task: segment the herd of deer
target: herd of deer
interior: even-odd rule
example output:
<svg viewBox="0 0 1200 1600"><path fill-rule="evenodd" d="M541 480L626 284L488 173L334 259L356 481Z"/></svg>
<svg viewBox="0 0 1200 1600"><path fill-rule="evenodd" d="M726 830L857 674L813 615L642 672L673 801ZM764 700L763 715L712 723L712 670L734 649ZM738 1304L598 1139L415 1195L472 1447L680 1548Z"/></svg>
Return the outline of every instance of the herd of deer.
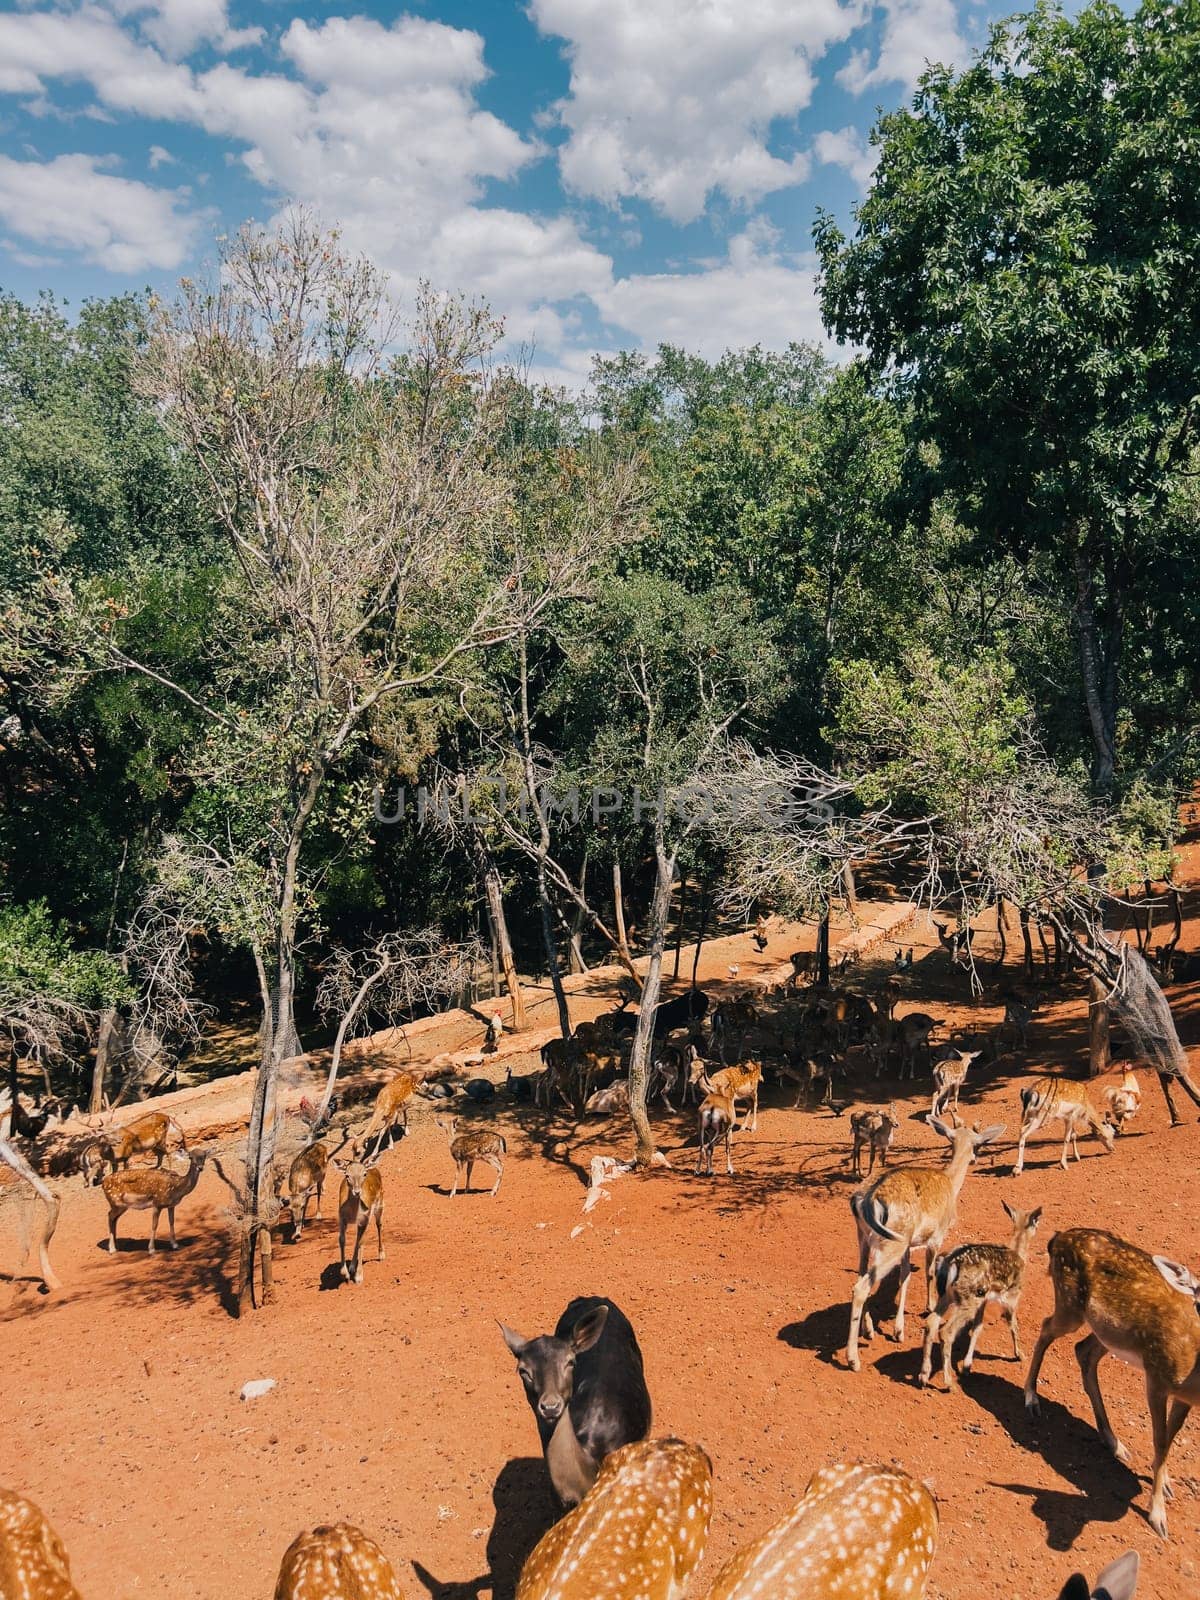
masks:
<svg viewBox="0 0 1200 1600"><path fill-rule="evenodd" d="M955 1388L953 1353L960 1334L968 1337L960 1371L970 1372L987 1305L997 1304L1008 1324L1015 1361L1023 1360L1017 1315L1030 1249L1043 1212L1003 1204L1012 1228L1008 1244L967 1242L943 1254L969 1168L1006 1130L962 1123L958 1103L972 1063L1024 1042L1040 997L1010 993L1003 1021L991 1036L958 1034L937 1046L938 1020L920 1011L896 1017L899 984L891 978L874 998L845 989L803 990L812 958L798 952L788 983L711 1006L701 990L664 1003L655 1018L650 1094L672 1110L674 1093L698 1100L698 1172L711 1176L718 1149L731 1176L733 1132L755 1130L765 1061L813 1107L833 1105L834 1085L862 1063L912 1078L924 1061L934 1086L927 1123L950 1147L947 1163L888 1165L900 1117L895 1103L851 1112L851 1171L862 1183L850 1198L860 1252L844 1356L859 1371L859 1337L872 1338L871 1298L890 1273L900 1271L894 1337L902 1342L913 1252L925 1251L926 1317L918 1382L930 1384L937 1344L944 1387ZM711 1463L702 1448L675 1438L650 1439L651 1405L635 1330L613 1301L592 1296L569 1304L552 1334L528 1339L501 1325L536 1422L550 1480L566 1513L533 1550L522 1573L515 1600L676 1600L704 1553L713 1500ZM1043 1322L1026 1378L1025 1404L1036 1413L1038 1377L1046 1351L1057 1339L1085 1330L1076 1355L1102 1440L1119 1460L1129 1456L1112 1429L1098 1382L1099 1363L1110 1353L1143 1371L1155 1447L1149 1523L1165 1539L1169 1447L1200 1392L1200 1281L1185 1266L1093 1228L1056 1233L1048 1247L1055 1310ZM819 1470L787 1517L727 1561L707 1591L710 1600L906 1600L923 1594L938 1535L938 1510L929 1489L897 1469L858 1465ZM383 1186L378 1164L385 1145L404 1135L414 1094L437 1092L418 1072L401 1072L381 1089L348 1161L314 1137L276 1179L275 1194L300 1240L311 1201L319 1218L328 1167L340 1172L339 1251L342 1277L361 1283L362 1238L373 1223L382 1260ZM125 1210L150 1209L150 1250L164 1210L175 1247L174 1209L196 1184L203 1164L171 1118L153 1112L90 1143L80 1161L87 1182L101 1187L109 1204L109 1250ZM619 1073L636 1018L624 1005L544 1047L542 1073L507 1081L516 1099L610 1111L629 1090ZM381 1547L358 1528L344 1523L301 1533L282 1558L276 1600L394 1600L402 1591ZM1081 1133L1094 1133L1109 1150L1141 1105L1137 1078L1128 1070L1097 1107L1082 1084L1046 1076L1020 1089L1021 1120L1014 1173L1022 1172L1027 1138L1057 1120L1063 1127L1062 1167ZM0 1598L67 1600L76 1595L60 1541L35 1506L13 1494L0 1494ZM502 1182L506 1145L501 1133L437 1116L455 1164L454 1196L481 1162ZM1068 1580L1059 1600L1130 1600L1137 1582L1137 1557L1131 1553L1102 1572L1094 1589L1078 1574Z"/></svg>

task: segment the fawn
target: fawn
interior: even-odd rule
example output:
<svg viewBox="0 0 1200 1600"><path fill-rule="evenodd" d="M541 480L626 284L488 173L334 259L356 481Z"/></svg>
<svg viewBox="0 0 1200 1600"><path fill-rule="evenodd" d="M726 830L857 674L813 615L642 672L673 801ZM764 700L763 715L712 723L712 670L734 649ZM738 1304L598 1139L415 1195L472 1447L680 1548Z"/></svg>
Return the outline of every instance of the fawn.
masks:
<svg viewBox="0 0 1200 1600"><path fill-rule="evenodd" d="M316 1205L314 1217L320 1220L324 1184L331 1155L324 1142L315 1140L298 1152L291 1163L287 1177L287 1194L283 1192L284 1178L278 1174L274 1181L274 1192L276 1200L291 1213L293 1225L293 1244L300 1241L309 1201L315 1194ZM341 1143L335 1147L334 1155L348 1142L349 1134L344 1134Z"/></svg>
<svg viewBox="0 0 1200 1600"><path fill-rule="evenodd" d="M156 1158L155 1165L160 1168L167 1153L186 1150L186 1140L178 1123L164 1113L152 1112L136 1118L127 1125L106 1131L85 1147L80 1158L80 1169L87 1185L99 1186L106 1168L116 1169L126 1167L134 1155L153 1153ZM98 1128L100 1124L92 1123L91 1127Z"/></svg>
<svg viewBox="0 0 1200 1600"><path fill-rule="evenodd" d="M932 1494L925 1486L899 1470L871 1465L835 1465L815 1472L798 1504L761 1538L739 1550L719 1571L707 1600L888 1600L892 1597L920 1600L937 1541L939 1515Z"/></svg>
<svg viewBox="0 0 1200 1600"><path fill-rule="evenodd" d="M473 1168L477 1161L490 1165L497 1174L495 1183L489 1193L494 1196L499 1190L503 1174L506 1154L506 1142L504 1136L489 1129L480 1129L457 1133L460 1118L453 1117L435 1118L436 1125L447 1134L451 1156L456 1164L456 1175L451 1197L457 1194L459 1181L465 1177L464 1186L465 1192L469 1192Z"/></svg>
<svg viewBox="0 0 1200 1600"><path fill-rule="evenodd" d="M919 1383L925 1385L930 1381L933 1347L940 1335L942 1346L942 1376L947 1393L955 1388L951 1357L955 1339L970 1324L970 1338L961 1369L969 1373L987 1305L991 1300L1001 1304L1011 1333L1014 1361L1023 1359L1016 1316L1031 1239L1041 1220L1042 1207L1026 1213L1000 1202L1013 1225L1011 1247L988 1244L966 1244L939 1258L934 1267L939 1298L927 1321Z"/></svg>
<svg viewBox="0 0 1200 1600"><path fill-rule="evenodd" d="M1046 1350L1057 1340L1086 1326L1090 1331L1074 1350L1104 1444L1120 1462L1128 1462L1128 1452L1112 1430L1098 1382L1098 1366L1108 1352L1144 1372L1154 1446L1153 1483L1149 1521L1159 1537L1167 1538L1166 1499L1172 1494L1166 1463L1171 1444L1200 1393L1200 1280L1185 1266L1160 1255L1151 1255L1106 1231L1078 1228L1056 1234L1048 1244L1049 1268L1056 1298L1053 1313L1044 1320L1025 1381L1025 1405L1030 1412L1038 1412L1037 1382Z"/></svg>
<svg viewBox="0 0 1200 1600"><path fill-rule="evenodd" d="M552 1484L561 1502L568 1507L578 1504L596 1479L601 1463L614 1449L646 1438L651 1424L651 1401L645 1382L641 1352L630 1322L610 1299L581 1296L570 1303L559 1319L553 1335L526 1340L501 1323L501 1334L518 1364L518 1371L536 1422Z"/></svg>
<svg viewBox="0 0 1200 1600"><path fill-rule="evenodd" d="M894 1101L886 1110L866 1109L853 1112L850 1117L853 1140L851 1160L853 1176L861 1177L861 1153L864 1143L869 1147L869 1160L867 1176L871 1175L878 1155L881 1167L886 1167L888 1153L899 1125L899 1114Z"/></svg>
<svg viewBox="0 0 1200 1600"><path fill-rule="evenodd" d="M364 1234L373 1219L376 1229L379 1261L386 1259L382 1238L383 1202L383 1182L377 1165L354 1161L343 1166L336 1162L332 1163L342 1174L338 1210L340 1273L342 1280L362 1284L361 1250ZM348 1265L346 1255L346 1235L352 1225L355 1230L355 1241L352 1259Z"/></svg>
<svg viewBox="0 0 1200 1600"><path fill-rule="evenodd" d="M1107 1119L1116 1135L1122 1134L1127 1123L1132 1120L1140 1108L1141 1094L1139 1082L1131 1069L1125 1068L1120 1086L1106 1088L1103 1096L1108 1108Z"/></svg>
<svg viewBox="0 0 1200 1600"><path fill-rule="evenodd" d="M1114 1148L1115 1136L1112 1127L1101 1118L1083 1085L1055 1076L1046 1076L1021 1089L1022 1120L1014 1175L1023 1171L1025 1143L1028 1137L1052 1121L1061 1120L1065 1129L1060 1165L1065 1171L1068 1166L1068 1146L1072 1149L1078 1163L1077 1134L1090 1129L1100 1138L1109 1154Z"/></svg>
<svg viewBox="0 0 1200 1600"><path fill-rule="evenodd" d="M0 1595L6 1600L80 1600L71 1578L68 1557L56 1531L36 1505L13 1491L0 1489Z"/></svg>
<svg viewBox="0 0 1200 1600"><path fill-rule="evenodd" d="M630 1600L676 1600L704 1553L712 1507L712 1466L702 1448L671 1437L627 1444L608 1455L586 1497L545 1535L524 1564L515 1600Z"/></svg>
<svg viewBox="0 0 1200 1600"><path fill-rule="evenodd" d="M117 1252L116 1223L126 1211L150 1209L152 1213L148 1252L156 1251L156 1235L161 1213L165 1210L168 1216L170 1249L177 1249L174 1216L176 1207L196 1186L206 1159L204 1153L188 1152L183 1155L184 1167L153 1167L119 1168L105 1175L101 1183L109 1206L109 1236L107 1248L111 1254Z"/></svg>
<svg viewBox="0 0 1200 1600"><path fill-rule="evenodd" d="M377 1543L352 1524L321 1525L299 1534L284 1554L275 1589L275 1600L393 1600L404 1600L392 1565Z"/></svg>
<svg viewBox="0 0 1200 1600"><path fill-rule="evenodd" d="M851 1196L851 1208L857 1225L859 1248L859 1276L853 1292L846 1357L851 1370L859 1371L858 1340L860 1323L869 1339L874 1333L867 1302L878 1286L898 1265L902 1268L894 1337L903 1341L905 1304L913 1248L926 1250L927 1305L933 1306L933 1263L940 1245L954 1223L958 1196L969 1168L980 1149L1004 1133L1003 1124L982 1129L930 1119L930 1126L951 1144L951 1160L945 1168L910 1166L891 1169Z"/></svg>
<svg viewBox="0 0 1200 1600"><path fill-rule="evenodd" d="M935 1117L944 1115L947 1111L957 1110L960 1091L970 1065L982 1055L981 1051L966 1051L951 1045L943 1046L933 1065L934 1090L931 1105L930 1115Z"/></svg>

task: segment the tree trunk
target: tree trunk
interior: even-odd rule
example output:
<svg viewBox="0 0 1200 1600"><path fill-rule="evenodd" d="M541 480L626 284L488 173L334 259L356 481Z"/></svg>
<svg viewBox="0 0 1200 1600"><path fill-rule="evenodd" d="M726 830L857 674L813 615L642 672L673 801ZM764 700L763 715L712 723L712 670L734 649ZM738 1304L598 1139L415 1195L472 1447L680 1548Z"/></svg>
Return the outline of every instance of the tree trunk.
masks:
<svg viewBox="0 0 1200 1600"><path fill-rule="evenodd" d="M489 917L510 1001L511 1013L510 1026L514 1033L523 1032L527 1025L524 995L515 962L504 909L501 879L497 867L488 859L482 871L483 881Z"/></svg>
<svg viewBox="0 0 1200 1600"><path fill-rule="evenodd" d="M853 864L849 859L844 864L842 873L843 883L843 890L851 917L857 923L858 907L856 882Z"/></svg>
<svg viewBox="0 0 1200 1600"><path fill-rule="evenodd" d="M707 929L707 922L709 911L709 890L706 880L701 886L701 902L697 937L691 979L692 990L696 989L698 968L702 945Z"/></svg>
<svg viewBox="0 0 1200 1600"><path fill-rule="evenodd" d="M538 861L537 886L542 933L549 971L559 1017L560 1032L564 1039L571 1037L572 1027L568 1003L563 985L557 945L554 937L544 861Z"/></svg>
<svg viewBox="0 0 1200 1600"><path fill-rule="evenodd" d="M1087 553L1081 540L1076 546L1073 557L1076 582L1076 612L1079 634L1081 672L1093 748L1093 782L1102 793L1111 789L1115 774L1115 736L1122 623L1120 607L1114 596L1108 597L1111 614L1107 631L1107 659L1096 614L1094 577Z"/></svg>
<svg viewBox="0 0 1200 1600"><path fill-rule="evenodd" d="M119 1041L121 1029L116 1008L109 1007L102 1012L99 1022L92 1081L88 1109L90 1114L99 1114L103 1109L106 1084L111 1057Z"/></svg>
<svg viewBox="0 0 1200 1600"><path fill-rule="evenodd" d="M1030 916L1028 910L1022 906L1019 911L1019 921L1023 942L1023 949L1024 973L1027 980L1032 980L1034 959L1030 923Z"/></svg>
<svg viewBox="0 0 1200 1600"><path fill-rule="evenodd" d="M582 974L588 970L582 951L582 935L584 916L582 905L576 902L569 929L569 967L572 974ZM579 887L580 902L586 898L586 888L588 857L586 847L581 864Z"/></svg>
<svg viewBox="0 0 1200 1600"><path fill-rule="evenodd" d="M1007 949L1007 918L1005 901L1003 896L997 896L995 904L996 908L997 928L999 943L999 952L996 964L997 970L1002 969L1006 961Z"/></svg>
<svg viewBox="0 0 1200 1600"><path fill-rule="evenodd" d="M40 1271L45 1288L49 1291L60 1288L61 1284L54 1271L49 1258L49 1246L58 1222L61 1201L39 1177L19 1150L8 1141L0 1139L0 1162L8 1167L33 1189L35 1195L47 1207L47 1215L37 1242Z"/></svg>
<svg viewBox="0 0 1200 1600"><path fill-rule="evenodd" d="M619 861L614 861L612 869L614 913L618 954L630 971L634 970L627 937L621 866Z"/></svg>
<svg viewBox="0 0 1200 1600"><path fill-rule="evenodd" d="M674 854L668 857L660 844L656 852L656 872L655 887L649 910L648 959L640 1003L640 1012L629 1064L629 1105L636 1141L635 1162L640 1169L651 1164L656 1148L647 1110L648 1079L655 1010L659 1000L662 961L675 872L676 858Z"/></svg>
<svg viewBox="0 0 1200 1600"><path fill-rule="evenodd" d="M817 987L828 988L830 980L830 908L827 902L822 917L818 925L816 950L817 958Z"/></svg>
<svg viewBox="0 0 1200 1600"><path fill-rule="evenodd" d="M1099 1076L1109 1068L1111 1056L1110 1043L1110 1017L1107 986L1095 975L1088 979L1089 1071L1091 1077Z"/></svg>
<svg viewBox="0 0 1200 1600"><path fill-rule="evenodd" d="M673 980L678 980L684 925L684 918L687 900L687 886L688 882L686 874L681 878L679 904L674 952L673 975Z"/></svg>

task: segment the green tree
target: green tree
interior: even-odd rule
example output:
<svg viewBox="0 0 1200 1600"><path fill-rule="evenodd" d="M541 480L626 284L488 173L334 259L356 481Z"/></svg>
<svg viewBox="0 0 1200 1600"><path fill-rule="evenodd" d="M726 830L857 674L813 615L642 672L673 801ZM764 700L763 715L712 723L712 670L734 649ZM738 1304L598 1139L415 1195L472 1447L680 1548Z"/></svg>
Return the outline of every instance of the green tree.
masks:
<svg viewBox="0 0 1200 1600"><path fill-rule="evenodd" d="M1149 0L1129 16L1108 0L1098 0L1071 20L1050 4L995 28L990 44L964 73L930 69L911 108L883 118L874 136L881 156L849 241L828 214L816 224L825 322L838 336L864 346L876 371L889 373L935 457L924 462L930 484L956 491L960 514L985 546L1027 561L1043 558L1077 626L1079 678L1093 749L1093 776L1102 789L1115 779L1131 621L1145 627L1159 581L1166 510L1196 443L1200 409L1195 377L1200 363L1200 143L1189 133L1200 121L1200 4L1195 0Z"/></svg>

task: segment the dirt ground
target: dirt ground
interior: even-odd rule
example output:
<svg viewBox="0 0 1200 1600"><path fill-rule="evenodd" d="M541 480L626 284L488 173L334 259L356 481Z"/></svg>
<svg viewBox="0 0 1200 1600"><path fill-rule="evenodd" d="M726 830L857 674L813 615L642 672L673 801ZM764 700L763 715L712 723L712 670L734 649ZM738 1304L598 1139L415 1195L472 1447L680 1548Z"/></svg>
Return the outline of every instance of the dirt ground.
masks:
<svg viewBox="0 0 1200 1600"><path fill-rule="evenodd" d="M1041 1420L1027 1421L1006 1332L989 1316L975 1372L954 1397L916 1388L924 1288L915 1281L905 1345L892 1343L888 1318L855 1376L842 1361L855 1256L846 1117L790 1109L790 1095L770 1090L756 1130L737 1139L734 1179L692 1176L694 1113L658 1123L672 1171L620 1179L586 1217L581 1172L593 1152L624 1151L624 1130L597 1121L572 1138L570 1162L551 1156L563 1126L496 1102L511 1154L501 1194L447 1197L452 1170L432 1104L417 1109L410 1137L384 1157L386 1261L366 1246L364 1285L338 1287L336 1225L327 1218L276 1251L278 1303L239 1322L225 1308L232 1258L219 1180L208 1175L180 1211L180 1251L147 1256L145 1214L125 1219L126 1248L107 1256L103 1197L69 1180L53 1257L66 1290L44 1297L24 1278L0 1278L0 1482L34 1497L62 1535L84 1600L170 1594L217 1600L270 1594L283 1550L301 1527L346 1517L373 1533L393 1560L407 1596L510 1598L523 1558L554 1515L535 1430L496 1318L529 1335L549 1330L571 1296L607 1293L630 1315L643 1348L656 1428L704 1443L716 1465L716 1505L708 1557L691 1590L700 1596L720 1560L786 1510L817 1466L845 1458L894 1462L929 1480L941 1503L941 1538L928 1593L939 1600L1053 1596L1073 1568L1094 1571L1131 1545L1143 1554L1140 1600L1200 1600L1200 1430L1185 1428L1174 1448L1170 1543L1161 1543L1146 1524L1149 1431L1138 1374L1112 1360L1102 1370L1114 1424L1133 1450L1133 1472L1110 1460L1098 1440L1067 1339L1046 1358ZM1057 1141L1031 1143L1024 1175L1014 1179L1010 1144L968 1176L951 1242L1008 1236L1000 1201L1046 1206L1020 1316L1027 1353L1050 1302L1043 1244L1059 1227L1097 1225L1197 1265L1194 1188L1200 1133L1194 1111L1172 1132L1156 1081L1143 1073L1143 1113L1110 1157L1090 1138L1068 1174L1057 1168ZM1083 1070L1084 1002L1075 988L1056 995L1032 1026L1028 1056L1002 1061L963 1096L971 1115L1018 1129L1020 1084L1043 1070ZM901 1006L980 1026L1001 1016L993 993L974 1003L921 921L900 939L916 947ZM701 980L740 989L802 941L781 929L760 958L744 937L707 947ZM929 1104L926 1087L903 1100L902 1158L940 1143L915 1115ZM1200 1043L1198 986L1171 989L1185 1043ZM242 1384L269 1376L278 1386L262 1399L241 1402ZM0 1264L13 1264L15 1232L0 1218ZM1182 948L1200 948L1200 919L1188 918ZM893 956L887 943L875 952L875 981ZM852 975L869 988L872 962ZM580 1014L605 1003L594 991Z"/></svg>

